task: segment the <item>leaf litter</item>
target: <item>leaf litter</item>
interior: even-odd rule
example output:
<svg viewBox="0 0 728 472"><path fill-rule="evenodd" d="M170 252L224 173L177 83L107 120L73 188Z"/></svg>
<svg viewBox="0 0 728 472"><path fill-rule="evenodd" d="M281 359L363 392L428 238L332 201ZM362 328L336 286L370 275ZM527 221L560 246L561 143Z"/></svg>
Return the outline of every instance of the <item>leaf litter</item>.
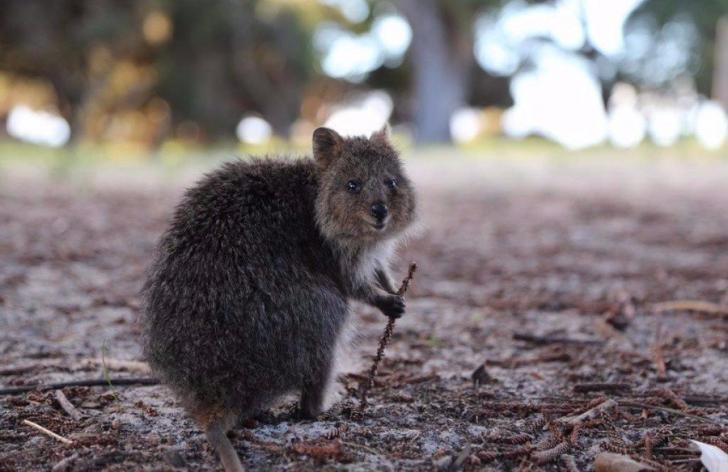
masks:
<svg viewBox="0 0 728 472"><path fill-rule="evenodd" d="M370 391L367 411L357 418L358 396L386 319L369 307L354 305L359 338L350 372L342 376L344 399L316 421L298 421L293 413L294 398L233 430L233 442L249 469L312 470L321 467L414 470L587 470L600 454L613 453L655 470L694 470L702 464L694 440L728 452L728 325L722 311L728 302L728 224L725 164L715 163L696 170L674 161L642 167L635 163L606 164L508 164L459 161L445 165L426 160L409 162L420 191L423 228L402 254L397 274L404 276L406 261L417 260L420 269L408 295L408 312L396 325ZM190 178L138 178L122 173L113 179L101 172L80 185L35 174L3 179L0 195L0 388L87 379L124 379L143 372L138 339L139 289L148 260L174 203ZM114 386L62 388L63 395L34 391L0 397L0 470L86 470L173 469L220 470L215 457L201 434L162 386ZM72 442L66 445L23 423L30 421Z"/></svg>

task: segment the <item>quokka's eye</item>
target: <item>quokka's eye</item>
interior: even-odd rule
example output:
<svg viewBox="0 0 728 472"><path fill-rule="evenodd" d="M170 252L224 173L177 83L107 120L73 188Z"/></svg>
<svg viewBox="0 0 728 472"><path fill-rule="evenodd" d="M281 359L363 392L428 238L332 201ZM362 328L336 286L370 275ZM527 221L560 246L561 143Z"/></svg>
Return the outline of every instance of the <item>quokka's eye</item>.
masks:
<svg viewBox="0 0 728 472"><path fill-rule="evenodd" d="M361 189L361 182L358 180L351 180L347 182L346 187L347 191L351 193L358 193Z"/></svg>
<svg viewBox="0 0 728 472"><path fill-rule="evenodd" d="M396 178L386 179L385 183L387 187L393 190L397 188L398 184L398 180Z"/></svg>

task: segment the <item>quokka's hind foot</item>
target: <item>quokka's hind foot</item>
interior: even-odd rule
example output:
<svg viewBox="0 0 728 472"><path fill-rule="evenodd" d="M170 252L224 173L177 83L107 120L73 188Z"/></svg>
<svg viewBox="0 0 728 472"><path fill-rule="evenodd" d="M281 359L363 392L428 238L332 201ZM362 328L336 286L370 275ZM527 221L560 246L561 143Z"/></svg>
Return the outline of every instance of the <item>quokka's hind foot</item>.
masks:
<svg viewBox="0 0 728 472"><path fill-rule="evenodd" d="M217 452L222 462L226 472L244 472L245 470L241 463L238 455L220 424L216 423L205 431L206 437L210 443Z"/></svg>
<svg viewBox="0 0 728 472"><path fill-rule="evenodd" d="M228 412L215 412L211 413L208 411L202 413L198 411L194 416L205 431L206 438L217 453L221 461L226 472L244 472L245 470L241 462L238 454L232 445L226 434L229 429L233 426L237 418L236 414Z"/></svg>
<svg viewBox="0 0 728 472"><path fill-rule="evenodd" d="M301 393L300 410L300 415L306 419L314 419L331 406L332 399L335 395L334 388L334 381L331 363L330 362L313 373L310 380L303 385Z"/></svg>

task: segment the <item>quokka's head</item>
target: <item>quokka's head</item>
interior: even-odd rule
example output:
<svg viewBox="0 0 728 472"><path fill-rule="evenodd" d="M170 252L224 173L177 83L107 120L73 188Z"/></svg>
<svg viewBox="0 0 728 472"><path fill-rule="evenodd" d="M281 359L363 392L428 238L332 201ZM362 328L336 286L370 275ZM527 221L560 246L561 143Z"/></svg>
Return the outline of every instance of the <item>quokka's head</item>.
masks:
<svg viewBox="0 0 728 472"><path fill-rule="evenodd" d="M371 243L399 236L415 219L415 194L411 184L404 172L398 154L389 141L388 127L367 137L344 138L329 128L317 128L313 135L313 153L318 168L319 188L316 204L316 215L318 224L325 237L347 243Z"/></svg>

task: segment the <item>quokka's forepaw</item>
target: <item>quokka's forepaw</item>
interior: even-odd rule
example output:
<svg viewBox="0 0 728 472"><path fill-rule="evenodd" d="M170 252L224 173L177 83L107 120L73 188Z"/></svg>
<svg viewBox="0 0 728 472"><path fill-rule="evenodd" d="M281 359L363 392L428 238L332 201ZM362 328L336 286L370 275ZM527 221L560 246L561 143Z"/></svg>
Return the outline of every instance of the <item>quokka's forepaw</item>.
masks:
<svg viewBox="0 0 728 472"><path fill-rule="evenodd" d="M377 307L381 310L383 314L391 318L400 318L405 312L406 305L403 297L399 295L388 295L380 298L377 302Z"/></svg>

